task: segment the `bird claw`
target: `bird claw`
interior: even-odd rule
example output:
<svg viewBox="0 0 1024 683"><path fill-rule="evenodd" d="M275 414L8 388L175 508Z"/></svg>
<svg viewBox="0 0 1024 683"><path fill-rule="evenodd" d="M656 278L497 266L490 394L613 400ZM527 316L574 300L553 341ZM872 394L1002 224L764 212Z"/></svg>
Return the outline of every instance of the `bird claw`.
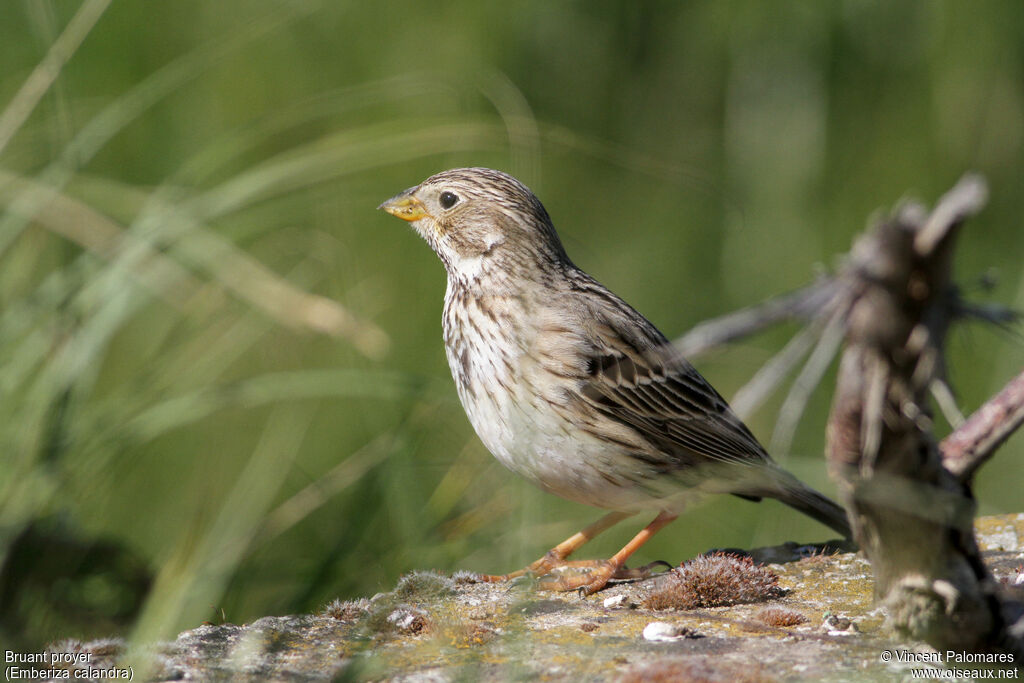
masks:
<svg viewBox="0 0 1024 683"><path fill-rule="evenodd" d="M586 560L569 563L565 563L539 579L538 588L545 590L566 591L577 591L581 598L591 595L601 590L610 582L633 582L650 578L654 573L654 568L661 567L671 569L673 565L664 561L656 561L640 567L630 568L623 565L619 566L609 560Z"/></svg>
<svg viewBox="0 0 1024 683"><path fill-rule="evenodd" d="M581 598L595 593L603 588L623 567L618 567L608 561L596 560L567 564L554 568L550 573L540 578L537 587L543 590L562 591L577 591Z"/></svg>
<svg viewBox="0 0 1024 683"><path fill-rule="evenodd" d="M505 575L478 574L475 578L476 582L486 583L511 582L515 585L531 584L540 589L563 592L577 590L582 598L593 594L604 588L609 582L631 582L646 579L654 574L654 568L661 566L671 570L673 565L664 561L656 561L643 566L631 569L612 560L588 560L566 561L550 553L525 568Z"/></svg>

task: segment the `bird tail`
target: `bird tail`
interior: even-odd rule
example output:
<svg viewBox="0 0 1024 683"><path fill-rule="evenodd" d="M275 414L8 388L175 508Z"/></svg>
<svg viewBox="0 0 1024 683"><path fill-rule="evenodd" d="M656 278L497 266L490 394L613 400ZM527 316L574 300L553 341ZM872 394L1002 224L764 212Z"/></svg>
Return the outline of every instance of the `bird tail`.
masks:
<svg viewBox="0 0 1024 683"><path fill-rule="evenodd" d="M847 539L852 539L852 532L846 512L841 506L822 494L804 485L797 482L798 488L789 488L773 496L785 504L828 526L841 534Z"/></svg>
<svg viewBox="0 0 1024 683"><path fill-rule="evenodd" d="M852 539L852 530L845 510L834 501L804 484L787 472L777 467L770 467L769 471L773 476L774 482L772 488L760 487L755 490L735 494L744 497L758 499L763 496L776 499L790 507L799 511L839 532L845 539Z"/></svg>

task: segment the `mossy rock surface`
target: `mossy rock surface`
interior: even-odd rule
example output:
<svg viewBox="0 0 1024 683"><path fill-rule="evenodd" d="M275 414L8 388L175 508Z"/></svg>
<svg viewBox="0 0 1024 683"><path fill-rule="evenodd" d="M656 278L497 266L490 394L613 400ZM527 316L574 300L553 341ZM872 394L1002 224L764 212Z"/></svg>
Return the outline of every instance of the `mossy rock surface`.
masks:
<svg viewBox="0 0 1024 683"><path fill-rule="evenodd" d="M648 609L650 595L666 586L666 576L612 586L591 597L540 591L527 584L476 583L431 572L416 572L401 579L395 590L372 598L331 604L322 615L267 617L246 625L207 625L181 633L174 642L149 647L150 677L159 680L359 680L439 681L518 680L587 681L648 681L899 680L910 677L911 663L883 662L885 652L929 652L925 646L893 641L884 628L884 611L873 603L871 571L866 559L854 553L819 553L799 558L807 549L789 545L756 550L753 557L778 578L758 602L691 609ZM1024 561L1024 513L983 518L976 523L985 557L997 578L1013 583ZM105 643L107 660L117 656L117 649ZM95 655L93 667L104 660Z"/></svg>

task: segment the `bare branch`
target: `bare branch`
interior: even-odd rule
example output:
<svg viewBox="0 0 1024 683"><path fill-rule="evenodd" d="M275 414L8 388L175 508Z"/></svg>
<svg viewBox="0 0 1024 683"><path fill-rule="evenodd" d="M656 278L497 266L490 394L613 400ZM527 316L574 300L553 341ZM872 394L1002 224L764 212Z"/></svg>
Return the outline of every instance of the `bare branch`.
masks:
<svg viewBox="0 0 1024 683"><path fill-rule="evenodd" d="M832 315L811 355L792 386L782 406L770 444L770 451L781 456L789 451L797 425L814 390L818 385L841 346L846 328L845 321L846 310L839 310Z"/></svg>
<svg viewBox="0 0 1024 683"><path fill-rule="evenodd" d="M791 338L784 348L767 361L749 381L737 391L730 402L733 409L741 418L746 419L760 406L768 395L774 390L815 344L816 338L820 336L822 326L819 321L813 321Z"/></svg>
<svg viewBox="0 0 1024 683"><path fill-rule="evenodd" d="M717 346L745 337L785 320L815 318L830 305L841 288L835 279L823 276L817 282L790 293L776 297L758 305L743 309L699 324L686 334L673 342L685 356L695 356Z"/></svg>
<svg viewBox="0 0 1024 683"><path fill-rule="evenodd" d="M957 295L952 280L952 251L960 223L984 204L987 192L980 176L967 175L928 212L918 203L907 203L856 241L847 268L840 274L851 302L847 337L828 428L828 459L849 514L856 540L871 562L878 596L888 609L890 624L901 634L927 642L938 649L1024 652L1024 640L1008 626L1008 602L995 597L994 582L985 567L973 533L974 501L966 485L969 474L1024 418L1024 376L956 433L973 448L961 449L962 457L953 457L954 447L949 445L946 467L934 440L928 405L929 389L942 389L944 336L957 313Z"/></svg>
<svg viewBox="0 0 1024 683"><path fill-rule="evenodd" d="M948 422L955 429L960 427L965 422L965 418L958 406L954 395L948 383L943 378L936 378L931 383L929 387L932 396Z"/></svg>
<svg viewBox="0 0 1024 683"><path fill-rule="evenodd" d="M976 471L1024 421L1024 370L999 392L974 413L963 425L943 440L940 445L943 466L962 482L969 482Z"/></svg>
<svg viewBox="0 0 1024 683"><path fill-rule="evenodd" d="M856 540L871 561L881 602L888 608L889 623L900 633L944 649L1012 652L1024 658L1024 607L1015 599L999 597L972 533L975 503L969 489L972 474L1024 420L1024 372L965 422L945 378L944 339L952 321L971 318L1007 327L1020 316L1004 306L966 302L952 279L952 256L960 225L986 203L987 189L981 176L968 174L930 210L918 202L905 202L856 241L839 274L775 299L699 325L675 344L690 356L762 330L778 322L800 318L810 321L737 394L733 405L744 415L754 410L811 351L782 407L770 450L786 451L797 420L845 335L848 343L842 357L827 435L828 462L850 516ZM930 396L957 430L938 447L934 438Z"/></svg>
<svg viewBox="0 0 1024 683"><path fill-rule="evenodd" d="M997 304L972 302L959 299L954 302L954 314L960 318L975 319L1005 328L1021 320L1021 313L1008 307Z"/></svg>
<svg viewBox="0 0 1024 683"><path fill-rule="evenodd" d="M953 227L969 216L975 214L985 205L988 195L987 185L982 177L972 173L964 176L951 190L941 197L925 223L917 233L914 240L914 250L921 256L930 255Z"/></svg>

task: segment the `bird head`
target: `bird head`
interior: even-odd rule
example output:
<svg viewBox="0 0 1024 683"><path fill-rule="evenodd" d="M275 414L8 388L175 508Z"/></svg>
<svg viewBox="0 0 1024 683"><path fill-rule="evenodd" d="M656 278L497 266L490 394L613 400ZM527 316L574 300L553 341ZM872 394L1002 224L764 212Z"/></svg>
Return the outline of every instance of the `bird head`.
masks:
<svg viewBox="0 0 1024 683"><path fill-rule="evenodd" d="M428 243L442 261L450 278L463 281L478 280L481 273L490 271L529 277L537 272L537 265L568 263L565 253L544 207L529 189L510 175L486 168L463 168L441 172L384 202L379 208L408 222Z"/></svg>

